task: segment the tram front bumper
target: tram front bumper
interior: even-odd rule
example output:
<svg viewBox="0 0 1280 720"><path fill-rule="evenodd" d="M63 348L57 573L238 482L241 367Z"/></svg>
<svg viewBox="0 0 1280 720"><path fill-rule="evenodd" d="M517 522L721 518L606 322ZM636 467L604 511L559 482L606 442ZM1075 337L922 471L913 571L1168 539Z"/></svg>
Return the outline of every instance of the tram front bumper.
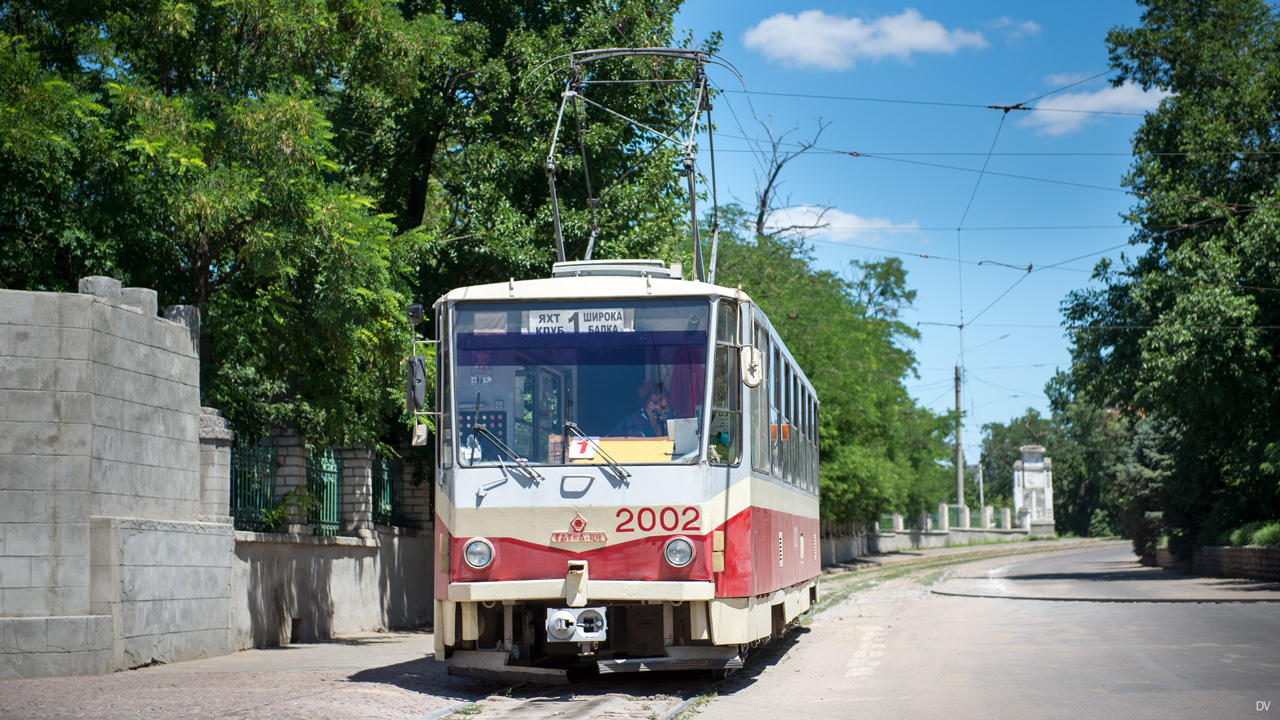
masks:
<svg viewBox="0 0 1280 720"><path fill-rule="evenodd" d="M715 585L709 581L622 581L589 579L584 593L592 602L609 600L630 601L674 601L711 600L715 598ZM456 602L472 602L514 600L552 600L564 599L579 589L565 579L449 583L448 600Z"/></svg>

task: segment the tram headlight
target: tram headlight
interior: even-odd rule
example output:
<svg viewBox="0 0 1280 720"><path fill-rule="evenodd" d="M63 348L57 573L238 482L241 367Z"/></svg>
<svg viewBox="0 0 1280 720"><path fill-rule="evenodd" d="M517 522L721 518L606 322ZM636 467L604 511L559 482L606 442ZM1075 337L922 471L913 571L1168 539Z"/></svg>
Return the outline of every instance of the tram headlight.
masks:
<svg viewBox="0 0 1280 720"><path fill-rule="evenodd" d="M465 562L474 569L482 569L488 566L492 562L494 554L494 549L491 543L487 540L483 538L477 538L468 542L465 547L463 553Z"/></svg>
<svg viewBox="0 0 1280 720"><path fill-rule="evenodd" d="M692 542L683 536L670 539L664 547L664 556L666 561L674 567L680 568L688 566L693 560L695 555L695 550Z"/></svg>

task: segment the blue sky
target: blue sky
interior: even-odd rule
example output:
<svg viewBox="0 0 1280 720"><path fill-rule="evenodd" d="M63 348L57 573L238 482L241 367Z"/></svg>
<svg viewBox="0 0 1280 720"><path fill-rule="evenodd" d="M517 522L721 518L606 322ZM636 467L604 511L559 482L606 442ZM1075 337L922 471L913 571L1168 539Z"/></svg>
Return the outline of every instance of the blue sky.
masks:
<svg viewBox="0 0 1280 720"><path fill-rule="evenodd" d="M1030 407L1049 414L1043 388L1057 369L1070 367L1069 339L1062 326L1061 303L1070 291L1089 286L1090 271L1100 258L1134 254L1122 216L1134 205L1119 183L1132 162L1130 137L1161 94L1110 86L1105 37L1111 27L1138 25L1141 13L1134 3L1086 1L1070 3L976 2L846 3L817 1L792 4L690 0L677 18L677 27L700 39L717 30L725 37L720 55L739 69L748 93L728 71L712 72L712 81L725 90L714 110L718 195L752 203L759 167L744 138L763 136L753 116L769 120L777 132L792 130L791 139L811 139L820 119L827 124L816 151L789 164L783 193L798 215L810 206L830 205L830 229L810 235L822 268L839 269L851 260L901 256L918 299L903 319L920 330L921 339L913 344L921 375L907 384L920 403L942 413L954 406L953 375L962 347L965 371L963 443L968 464L978 459L982 423L1009 420ZM1038 109L1005 113L984 106L1020 104ZM1108 73L1043 98L1039 97L1102 73Z"/></svg>

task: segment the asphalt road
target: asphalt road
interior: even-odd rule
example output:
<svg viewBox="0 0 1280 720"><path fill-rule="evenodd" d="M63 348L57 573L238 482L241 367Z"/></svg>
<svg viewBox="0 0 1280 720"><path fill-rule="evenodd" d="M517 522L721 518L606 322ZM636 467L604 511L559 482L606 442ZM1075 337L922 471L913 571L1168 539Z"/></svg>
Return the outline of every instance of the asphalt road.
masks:
<svg viewBox="0 0 1280 720"><path fill-rule="evenodd" d="M699 710L698 719L849 718L1215 718L1280 716L1280 602L1280 588L1275 584L1187 577L1136 565L1123 542L1065 551L1061 542L1032 546L921 551L883 558L884 568L824 578L822 592L833 599L848 594L780 646L763 650L741 673L715 686L718 696ZM590 681L534 702L489 695L502 689L500 684L452 677L432 658L430 631L369 634L330 642L259 650L96 677L0 681L0 719L240 718L246 720L421 720L461 703L480 702L455 717L568 717L584 699L586 716L660 717L676 698L703 693L707 678L673 675ZM972 553L1033 551L1036 547L1054 548L1041 554L973 560ZM615 708L620 694L638 702Z"/></svg>
<svg viewBox="0 0 1280 720"><path fill-rule="evenodd" d="M789 717L839 718L1004 717L1041 718L1216 718L1280 716L1280 601L1280 585L1188 577L1139 566L1123 543L1101 549L1014 560L1007 558L916 572L863 589L821 615L775 661L726 689L700 712L697 720L746 720ZM1005 597L940 596L934 590Z"/></svg>

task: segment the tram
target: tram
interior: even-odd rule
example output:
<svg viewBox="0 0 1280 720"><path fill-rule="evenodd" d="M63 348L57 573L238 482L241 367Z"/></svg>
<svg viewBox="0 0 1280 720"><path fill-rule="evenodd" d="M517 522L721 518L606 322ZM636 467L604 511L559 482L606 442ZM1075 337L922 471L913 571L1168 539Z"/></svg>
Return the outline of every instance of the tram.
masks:
<svg viewBox="0 0 1280 720"><path fill-rule="evenodd" d="M440 335L437 360L435 504L435 654L455 675L562 682L570 669L584 666L600 673L701 668L722 674L740 667L746 650L781 634L816 602L820 568L818 502L818 402L812 386L757 305L740 290L684 278L680 265L646 260L558 261L549 278L464 287L451 291L433 304Z"/></svg>

